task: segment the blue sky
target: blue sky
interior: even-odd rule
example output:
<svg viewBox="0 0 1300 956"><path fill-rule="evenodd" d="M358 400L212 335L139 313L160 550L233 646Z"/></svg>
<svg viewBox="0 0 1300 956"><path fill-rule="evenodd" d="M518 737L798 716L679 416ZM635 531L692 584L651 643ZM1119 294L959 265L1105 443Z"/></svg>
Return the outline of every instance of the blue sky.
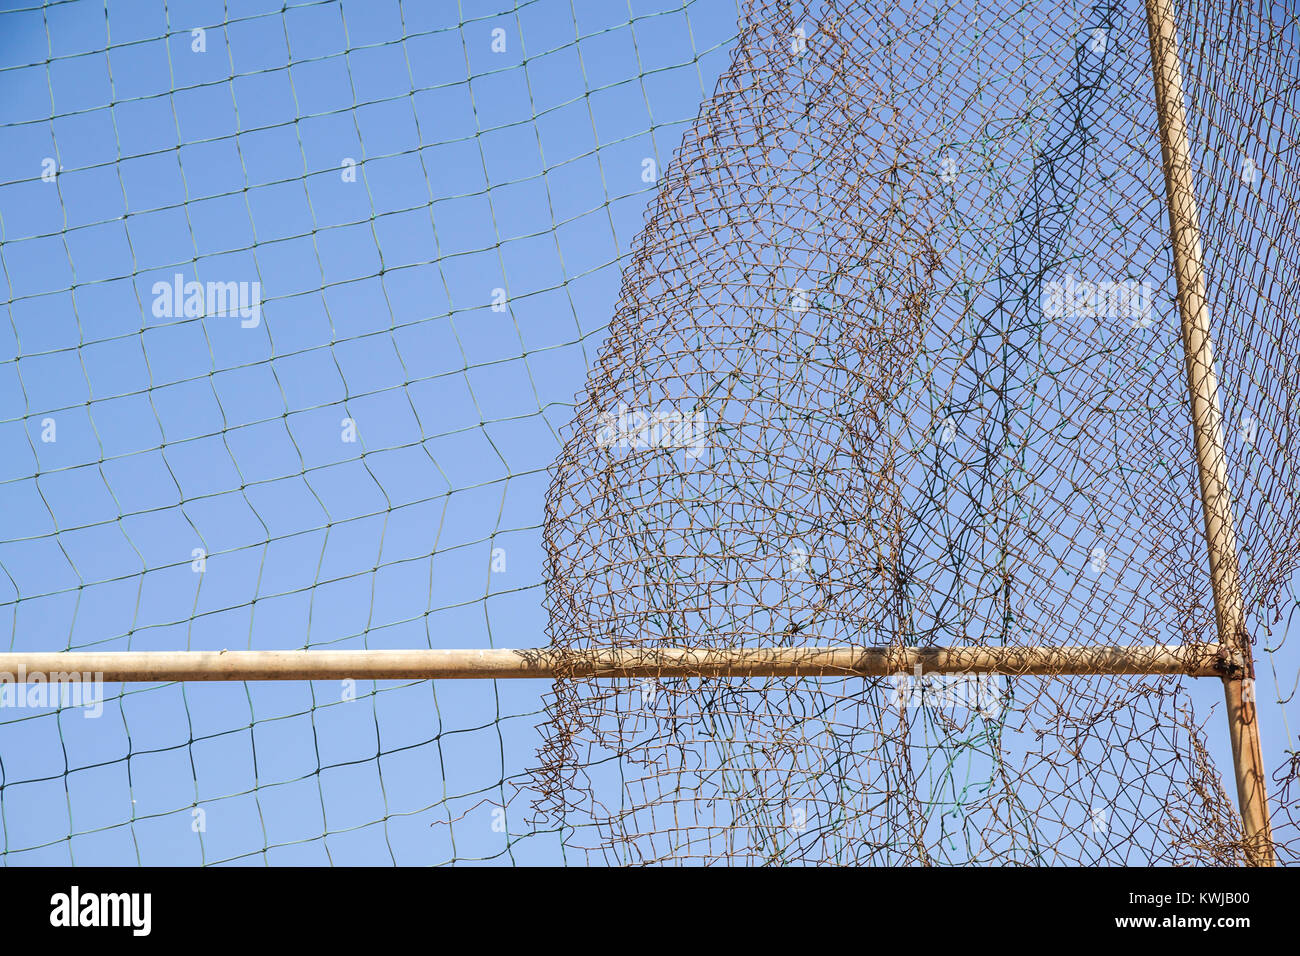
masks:
<svg viewBox="0 0 1300 956"><path fill-rule="evenodd" d="M523 647L543 642L541 519L549 466L600 345L634 241L660 171L726 62L736 26L732 0L628 2L411 4L371 3L60 3L44 8L9 5L0 16L0 266L5 284L0 359L0 611L10 650ZM348 701L337 683L110 685L102 718L38 707L0 716L0 857L6 864L559 862L567 858L556 833L529 834L516 801L501 832L491 815L532 761L543 683L365 682ZM155 284L182 280L259 283L260 317L248 328L235 316L155 315ZM1278 767L1290 733L1273 703L1264 712L1267 766ZM1196 698L1213 706L1220 690L1206 683ZM1225 740L1212 737L1219 766L1228 766Z"/></svg>
<svg viewBox="0 0 1300 956"><path fill-rule="evenodd" d="M533 646L542 641L539 528L547 469L616 297L621 269L651 193L644 160L662 166L722 64L735 27L735 6L691 3L464 5L369 2L293 4L66 4L6 11L0 24L0 150L8 158L1 193L6 322L0 323L0 510L4 515L0 601L11 649ZM30 710L3 722L2 844L7 863L415 862L558 859L554 837L529 838L508 851L489 814L536 749L541 684L365 684L344 704L338 684L111 687L103 718ZM245 329L237 316L155 317L153 286L180 273L187 280L261 282L261 323ZM58 162L55 183L40 178L45 157ZM206 52L194 52L193 27L205 28ZM491 572L492 549L504 550L505 572ZM207 551L204 573L192 570L193 548ZM355 421L357 442L343 441L343 418ZM359 162L355 181L344 181L343 161ZM55 442L42 442L44 420L55 421ZM490 308L503 288L508 310Z"/></svg>

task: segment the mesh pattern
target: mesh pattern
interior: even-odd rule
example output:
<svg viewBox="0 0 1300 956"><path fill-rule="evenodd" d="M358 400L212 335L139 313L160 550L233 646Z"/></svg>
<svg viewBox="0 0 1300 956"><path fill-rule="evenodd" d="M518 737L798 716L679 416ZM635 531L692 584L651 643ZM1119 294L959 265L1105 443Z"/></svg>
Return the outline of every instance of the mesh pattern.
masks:
<svg viewBox="0 0 1300 956"><path fill-rule="evenodd" d="M14 160L0 182L0 607L14 651L550 646L554 648L1153 645L1204 648L1217 641L1142 3L861 3L710 0L434 5L308 1L187 23L174 11L59 2L0 11L0 151ZM29 863L536 863L1223 864L1243 859L1218 681L1148 677L918 676L886 678L489 681L108 685L97 721L73 706L0 707L0 862ZM1286 636L1297 597L1296 266L1297 20L1284 5L1180 1L1178 26L1248 629L1255 640L1277 850L1283 863L1300 853L1292 714L1300 657ZM255 287L256 316L186 306L188 283Z"/></svg>
<svg viewBox="0 0 1300 956"><path fill-rule="evenodd" d="M686 138L661 191L549 492L546 531L551 642L564 647L815 645L1203 645L1216 639L1169 240L1146 22L1141 4L991 6L825 4L812 11L753 2L730 66ZM604 681L564 680L551 700L538 808L593 819L607 859L653 862L674 858L863 863L1222 863L1241 858L1236 816L1206 750L1203 722L1182 679L1012 678L1002 707L902 707L887 681L671 681L638 695ZM1230 454L1251 631L1268 631L1296 566L1294 384L1293 294L1275 281L1298 251L1279 223L1294 210L1296 109L1271 91L1293 87L1300 66L1290 17L1182 4L1192 139L1227 417L1236 424ZM690 419L705 442L665 441L657 424ZM1271 82L1242 91L1236 80L1245 61ZM602 437L616 408L629 439ZM1242 175L1252 158L1269 176Z"/></svg>
<svg viewBox="0 0 1300 956"><path fill-rule="evenodd" d="M673 1L620 10L603 5L366 3L241 4L238 11L59 3L0 12L0 151L11 158L0 183L0 268L0 612L8 650L137 650L530 646L542 640L540 520L548 465L607 316L620 271L654 188L643 162L663 167L721 66L736 28L736 6ZM101 719L60 707L0 707L0 860L21 863L414 863L563 861L561 835L528 829L523 813L503 813L535 747L542 686L358 681L356 685L106 685ZM260 282L258 323L225 314L155 314L155 282L171 283Z"/></svg>

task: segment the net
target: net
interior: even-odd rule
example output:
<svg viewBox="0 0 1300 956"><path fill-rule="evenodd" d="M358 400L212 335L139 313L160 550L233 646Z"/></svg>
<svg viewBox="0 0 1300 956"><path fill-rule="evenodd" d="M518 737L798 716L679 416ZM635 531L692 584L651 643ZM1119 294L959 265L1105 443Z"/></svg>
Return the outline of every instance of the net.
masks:
<svg viewBox="0 0 1300 956"><path fill-rule="evenodd" d="M192 25L156 13L52 4L2 13L0 134L14 170L0 186L7 323L0 360L0 608L12 624L8 650L518 647L566 649L1139 645L1207 647L1216 641L1144 12L1141 3L715 3L555 4L536 0L509 9L308 2ZM1240 862L1243 852L1218 682L1175 677L903 675L886 678L489 681L106 685L90 705L27 698L0 710L0 858L6 863L632 863L1127 864ZM1178 27L1248 627L1254 637L1278 860L1295 859L1295 745L1287 722L1300 662L1286 635L1296 600L1294 293L1298 24L1284 7L1183 2Z"/></svg>
<svg viewBox="0 0 1300 956"><path fill-rule="evenodd" d="M547 515L549 636L562 647L707 645L1054 646L1081 643L1192 645L1216 641L1171 259L1145 14L1141 5L824 5L805 40L802 14L786 3L754 3L727 71L669 168L551 486ZM1213 768L1185 680L1117 677L1015 678L1002 685L927 685L908 682L671 681L635 692L599 679L560 681L550 705L541 806L592 815L608 858L647 863L675 858L909 864L1223 863L1241 858L1234 813ZM1276 93L1296 76L1294 24L1186 3L1182 35L1226 42L1187 44L1189 92L1214 323L1230 420L1242 422L1232 456L1252 631L1268 631L1296 564L1293 480L1291 297L1268 274L1294 254L1275 224L1288 213L1294 112ZM1267 182L1241 166L1267 154ZM1265 85L1237 86L1243 62Z"/></svg>

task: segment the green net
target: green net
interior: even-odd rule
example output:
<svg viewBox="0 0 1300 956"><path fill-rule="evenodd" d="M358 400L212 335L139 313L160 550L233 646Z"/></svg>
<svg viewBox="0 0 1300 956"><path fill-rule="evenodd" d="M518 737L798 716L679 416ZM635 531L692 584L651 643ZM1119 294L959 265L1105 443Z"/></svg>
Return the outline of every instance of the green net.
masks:
<svg viewBox="0 0 1300 956"><path fill-rule="evenodd" d="M54 4L3 13L4 152L13 158L0 193L6 284L0 365L3 521L0 602L13 650L530 646L542 640L540 523L547 467L596 344L654 182L723 63L737 11L690 2L630 9L526 3L516 8L316 3L186 11ZM26 705L0 711L0 812L5 862L352 863L562 859L555 833L516 846L525 815L502 812L535 747L542 687L359 682L355 685L107 685L100 711Z"/></svg>

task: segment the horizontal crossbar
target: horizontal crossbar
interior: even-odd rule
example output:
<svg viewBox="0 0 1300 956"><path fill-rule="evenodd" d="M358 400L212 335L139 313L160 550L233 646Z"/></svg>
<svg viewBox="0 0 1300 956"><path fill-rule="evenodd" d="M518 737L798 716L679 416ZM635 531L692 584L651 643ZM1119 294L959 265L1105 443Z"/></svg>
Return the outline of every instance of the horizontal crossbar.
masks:
<svg viewBox="0 0 1300 956"><path fill-rule="evenodd" d="M0 652L0 682L103 680L117 682L384 679L508 679L578 677L631 678L716 677L878 677L920 669L925 673L983 673L1013 676L1150 675L1226 676L1218 644L1195 646L1110 646L917 648L837 646L747 649L665 648L601 650L543 649L266 650L236 651Z"/></svg>

